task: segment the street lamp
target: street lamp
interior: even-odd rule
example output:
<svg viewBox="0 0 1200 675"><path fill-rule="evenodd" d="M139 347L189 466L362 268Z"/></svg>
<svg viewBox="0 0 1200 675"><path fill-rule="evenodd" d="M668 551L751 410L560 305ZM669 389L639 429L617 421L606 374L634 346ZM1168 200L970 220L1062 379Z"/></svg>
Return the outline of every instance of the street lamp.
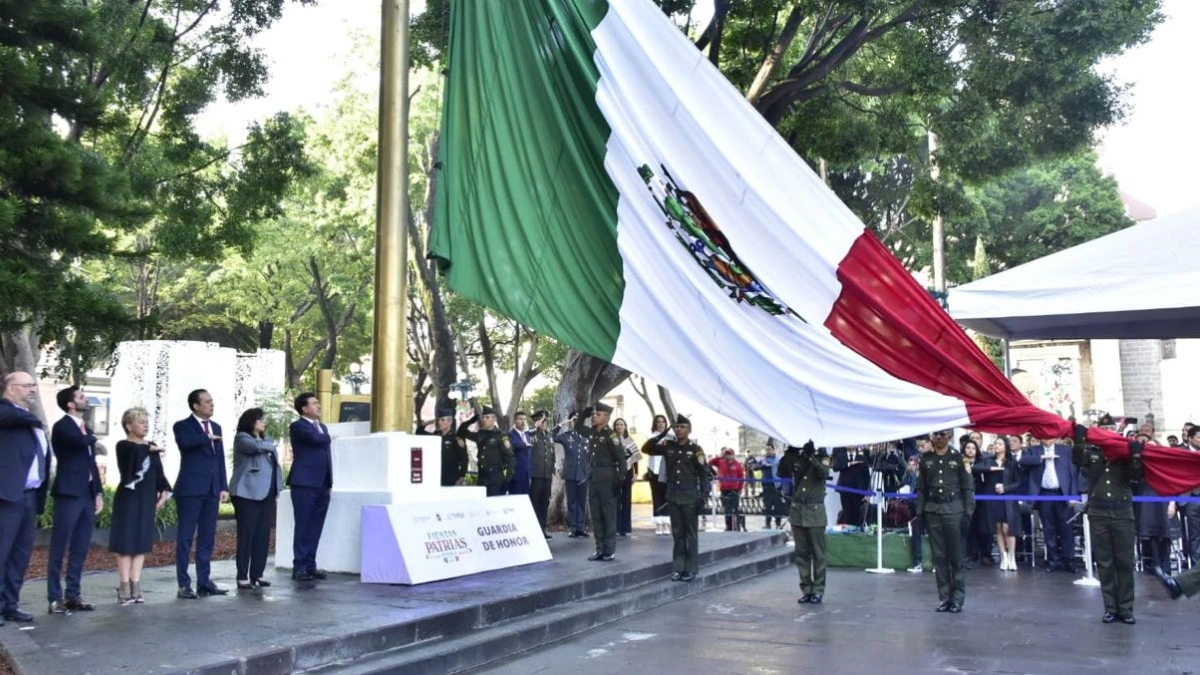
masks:
<svg viewBox="0 0 1200 675"><path fill-rule="evenodd" d="M345 378L351 387L353 395L360 395L362 386L368 382L369 378L367 374L362 371L362 365L356 361L348 365L350 373Z"/></svg>

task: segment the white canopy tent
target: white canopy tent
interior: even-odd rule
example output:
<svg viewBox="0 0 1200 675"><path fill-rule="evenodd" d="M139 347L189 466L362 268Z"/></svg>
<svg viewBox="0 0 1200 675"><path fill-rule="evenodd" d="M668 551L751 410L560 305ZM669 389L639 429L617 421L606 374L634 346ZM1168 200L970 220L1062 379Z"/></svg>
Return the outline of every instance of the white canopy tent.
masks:
<svg viewBox="0 0 1200 675"><path fill-rule="evenodd" d="M1200 337L1200 225L1200 206L1180 213L1143 223L950 290L948 299L950 314L962 325L987 335L1010 339L1131 339Z"/></svg>

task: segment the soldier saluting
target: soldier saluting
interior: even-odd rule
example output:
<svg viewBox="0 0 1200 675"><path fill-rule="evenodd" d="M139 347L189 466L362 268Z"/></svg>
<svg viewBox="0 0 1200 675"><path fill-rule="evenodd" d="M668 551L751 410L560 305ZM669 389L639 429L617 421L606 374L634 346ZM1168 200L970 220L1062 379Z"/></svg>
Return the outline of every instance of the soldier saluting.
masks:
<svg viewBox="0 0 1200 675"><path fill-rule="evenodd" d="M793 496L791 509L789 514L795 547L795 556L799 571L802 597L797 600L802 604L818 604L822 602L826 579L826 545L825 532L828 522L824 501L826 493L825 481L829 478L831 461L828 454L817 450L810 440L802 449L790 445L779 463L779 477L793 480Z"/></svg>
<svg viewBox="0 0 1200 675"><path fill-rule="evenodd" d="M1132 486L1141 481L1144 471L1141 455L1142 443L1129 441L1130 459L1108 460L1097 446L1087 443L1085 426L1076 425L1072 459L1074 465L1086 471L1087 514L1093 553L1105 608L1102 622L1108 624L1119 620L1127 624L1137 623L1133 615L1134 591L1134 572L1133 568L1135 533ZM1115 430L1115 422L1106 414L1099 421L1098 426Z"/></svg>
<svg viewBox="0 0 1200 675"><path fill-rule="evenodd" d="M608 424L613 407L597 402L592 415L592 427L587 433L587 448L590 470L589 504L597 550L588 560L595 561L611 561L615 559L619 478L624 474L625 458L621 440Z"/></svg>
<svg viewBox="0 0 1200 675"><path fill-rule="evenodd" d="M922 454L919 464L917 482L917 514L923 516L931 544L939 601L935 611L957 613L961 612L965 597L964 557L962 527L964 512L969 522L974 509L974 489L972 475L965 469L961 453L949 447L950 430L941 430L930 435L934 451Z"/></svg>
<svg viewBox="0 0 1200 675"><path fill-rule="evenodd" d="M416 435L438 435L441 439L441 486L452 486L461 485L469 466L469 458L464 439L456 433L454 422L455 414L453 408L439 408L436 412L436 429L433 433L423 428L417 428Z"/></svg>
<svg viewBox="0 0 1200 675"><path fill-rule="evenodd" d="M672 580L690 582L698 572L698 505L702 498L700 485L703 478L710 475L710 469L706 462L704 453L698 445L689 439L691 426L690 421L680 414L677 419L674 430L675 437L658 444L648 444L641 449L645 455L664 457L666 476L666 500L671 522L671 532L674 540L673 571Z"/></svg>
<svg viewBox="0 0 1200 675"><path fill-rule="evenodd" d="M496 413L492 407L484 406L480 414L473 417L460 426L456 436L474 441L477 447L477 467L478 479L477 484L486 488L488 496L503 495L509 480L515 474L515 459L507 435L499 429L496 423ZM477 421L481 421L479 431L471 432L468 428Z"/></svg>

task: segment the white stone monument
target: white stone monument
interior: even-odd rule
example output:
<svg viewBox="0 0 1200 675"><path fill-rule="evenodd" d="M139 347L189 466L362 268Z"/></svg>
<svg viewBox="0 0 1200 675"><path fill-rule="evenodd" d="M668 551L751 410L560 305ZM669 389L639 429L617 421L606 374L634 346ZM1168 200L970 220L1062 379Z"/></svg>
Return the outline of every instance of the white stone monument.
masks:
<svg viewBox="0 0 1200 675"><path fill-rule="evenodd" d="M232 443L239 414L251 407L276 407L282 402L284 386L284 353L276 350L262 350L253 354L241 354L213 343L189 341L129 341L120 343L114 356L115 363L111 387L111 420L108 436L104 439L112 457L112 447L125 436L119 422L123 411L133 407L143 407L148 411L149 439L167 450L162 460L168 480L174 483L179 467L179 454L174 442L172 428L174 423L191 415L186 396L194 389L205 389L212 395L215 405L213 420L223 428L227 462L232 459ZM108 477L114 482L117 478L115 467L109 466Z"/></svg>

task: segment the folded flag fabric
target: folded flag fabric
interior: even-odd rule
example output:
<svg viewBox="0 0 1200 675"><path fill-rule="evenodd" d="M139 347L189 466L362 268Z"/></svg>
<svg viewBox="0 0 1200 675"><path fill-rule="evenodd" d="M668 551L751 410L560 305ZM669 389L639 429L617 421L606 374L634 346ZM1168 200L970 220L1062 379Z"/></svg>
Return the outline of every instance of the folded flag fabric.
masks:
<svg viewBox="0 0 1200 675"><path fill-rule="evenodd" d="M637 372L757 430L799 446L809 439L826 446L889 440L961 425L996 432L1070 436L1070 423L1031 405L889 252L650 0L506 0L453 2L432 249L452 289L582 351ZM1176 494L1200 485L1200 456L1156 447L1147 451L1148 474L1159 494ZM1092 437L1114 456L1129 452L1124 441L1093 430Z"/></svg>

